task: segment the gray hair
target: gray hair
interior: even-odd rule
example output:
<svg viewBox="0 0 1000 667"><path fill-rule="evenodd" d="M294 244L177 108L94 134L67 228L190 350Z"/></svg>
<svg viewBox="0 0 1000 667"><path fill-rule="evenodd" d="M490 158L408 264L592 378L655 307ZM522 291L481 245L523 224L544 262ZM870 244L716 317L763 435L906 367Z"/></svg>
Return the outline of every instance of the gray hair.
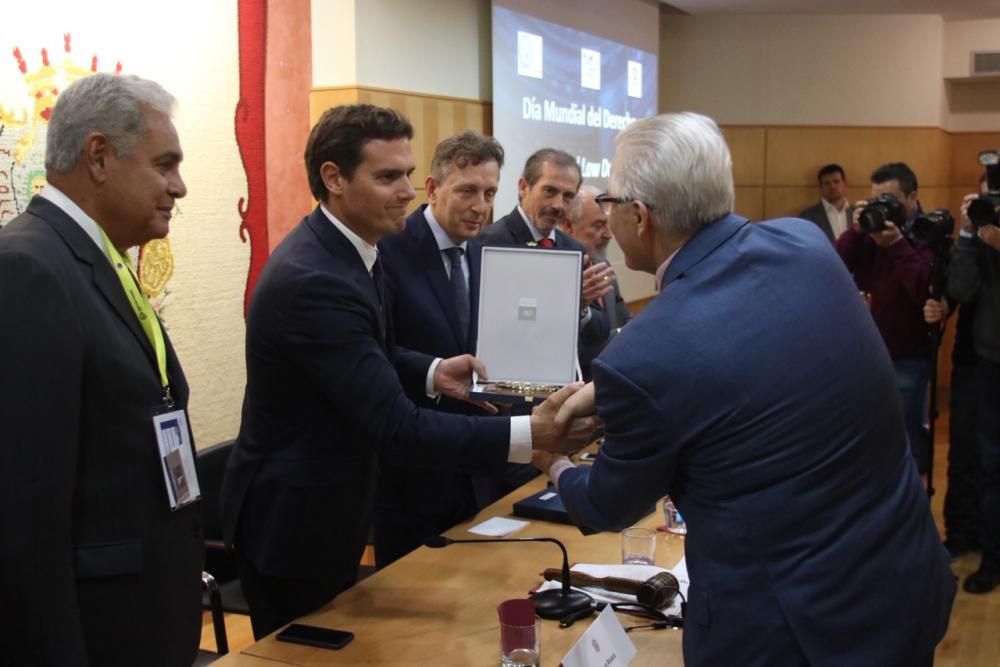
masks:
<svg viewBox="0 0 1000 667"><path fill-rule="evenodd" d="M654 221L662 232L671 236L689 237L703 227L733 210L735 197L730 151L720 130L713 120L700 114L685 112L665 114L635 121L616 137L616 148L609 181L613 195L642 201L651 207Z"/></svg>
<svg viewBox="0 0 1000 667"><path fill-rule="evenodd" d="M60 93L48 124L45 167L56 173L69 172L79 161L86 137L95 132L105 134L118 157L129 157L148 131L143 116L143 106L171 117L176 99L155 82L132 75L119 75L98 73L76 81Z"/></svg>
<svg viewBox="0 0 1000 667"><path fill-rule="evenodd" d="M571 225L575 225L580 220L583 210L583 202L587 195L592 199L602 193L601 189L589 184L584 184L579 187L576 197L571 202L568 219Z"/></svg>

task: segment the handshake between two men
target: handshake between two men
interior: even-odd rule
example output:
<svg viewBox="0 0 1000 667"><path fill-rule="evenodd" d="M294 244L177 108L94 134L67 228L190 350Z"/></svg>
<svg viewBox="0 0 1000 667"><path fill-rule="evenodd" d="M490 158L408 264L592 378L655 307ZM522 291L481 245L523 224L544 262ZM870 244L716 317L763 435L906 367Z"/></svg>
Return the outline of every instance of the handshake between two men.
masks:
<svg viewBox="0 0 1000 667"><path fill-rule="evenodd" d="M552 394L542 403L533 409L530 418L532 449L532 463L542 471L547 472L550 466L563 455L577 451L589 443L594 433L602 424L595 411L594 383L575 382L567 385ZM466 354L441 360L434 371L433 382L434 390L444 395L476 404L490 414L496 414L498 409L491 403L469 399L473 373L484 379L488 378L487 371L482 361L472 355Z"/></svg>

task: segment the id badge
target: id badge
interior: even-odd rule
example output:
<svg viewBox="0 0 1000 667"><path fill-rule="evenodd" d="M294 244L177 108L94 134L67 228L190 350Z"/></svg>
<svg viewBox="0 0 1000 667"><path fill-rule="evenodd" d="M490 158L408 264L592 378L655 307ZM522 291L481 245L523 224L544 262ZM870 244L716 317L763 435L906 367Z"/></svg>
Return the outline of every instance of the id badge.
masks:
<svg viewBox="0 0 1000 667"><path fill-rule="evenodd" d="M153 422L163 469L166 489L171 510L177 510L201 498L188 425L185 411L181 409L153 415Z"/></svg>

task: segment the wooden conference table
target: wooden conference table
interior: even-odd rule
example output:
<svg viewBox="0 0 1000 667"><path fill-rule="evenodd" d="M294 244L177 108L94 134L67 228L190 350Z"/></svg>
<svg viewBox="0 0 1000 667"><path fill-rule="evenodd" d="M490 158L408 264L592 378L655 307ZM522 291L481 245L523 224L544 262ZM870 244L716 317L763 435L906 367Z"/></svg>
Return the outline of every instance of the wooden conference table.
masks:
<svg viewBox="0 0 1000 667"><path fill-rule="evenodd" d="M320 610L298 620L302 623L351 631L356 638L342 650L335 651L279 642L271 635L236 654L227 655L213 664L225 667L232 665L259 667L275 661L296 665L499 665L499 630L496 606L504 600L527 596L529 590L541 582L540 573L547 567L561 567L561 552L555 544L544 543L454 544L441 549L420 548L348 590ZM571 563L619 563L621 556L621 539L615 532L583 536L577 527L536 520L510 537L549 536L565 542ZM632 665L681 665L681 632L674 630L641 630L628 634L639 651ZM561 630L557 621L542 621L541 665L557 665L597 615ZM445 533L454 539L479 537L466 529L493 516L511 517L512 503L542 488L548 478L541 476L481 511L475 518ZM683 539L663 532L657 532L656 565L670 568L683 556ZM654 527L663 523L659 508L637 525ZM634 617L618 615L625 626L644 622Z"/></svg>

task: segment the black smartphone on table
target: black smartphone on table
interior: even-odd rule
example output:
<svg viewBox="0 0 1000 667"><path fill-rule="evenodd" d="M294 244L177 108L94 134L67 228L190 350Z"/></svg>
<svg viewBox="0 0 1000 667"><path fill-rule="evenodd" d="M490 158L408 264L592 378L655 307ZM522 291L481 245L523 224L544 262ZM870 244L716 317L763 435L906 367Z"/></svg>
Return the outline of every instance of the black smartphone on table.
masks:
<svg viewBox="0 0 1000 667"><path fill-rule="evenodd" d="M300 624L292 624L276 635L276 640L305 645L332 649L337 650L342 648L355 638L352 632Z"/></svg>

